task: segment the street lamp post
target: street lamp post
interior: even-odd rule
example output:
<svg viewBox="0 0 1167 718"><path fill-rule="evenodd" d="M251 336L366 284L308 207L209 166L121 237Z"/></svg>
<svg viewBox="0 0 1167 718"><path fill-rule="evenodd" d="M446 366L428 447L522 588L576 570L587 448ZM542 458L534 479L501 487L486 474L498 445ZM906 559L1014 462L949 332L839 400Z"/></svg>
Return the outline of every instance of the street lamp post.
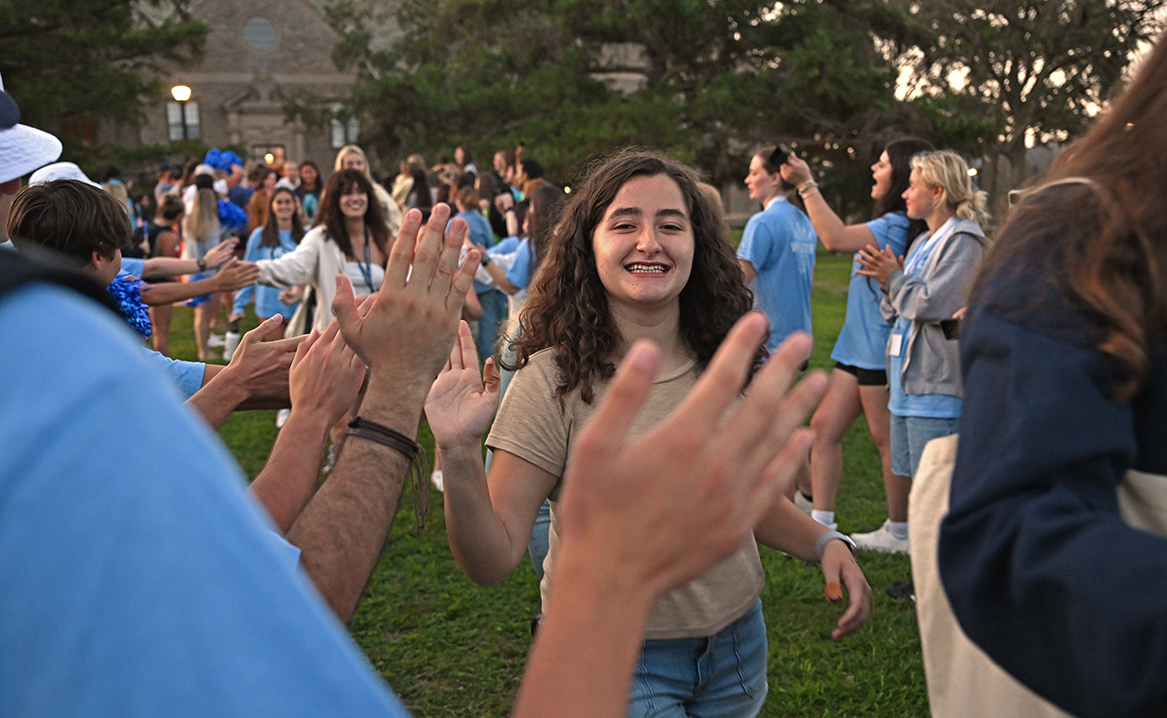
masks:
<svg viewBox="0 0 1167 718"><path fill-rule="evenodd" d="M191 88L185 85L174 85L171 91L172 96L179 104L182 128L182 137L184 141L189 139L186 112L186 104L190 99L192 93Z"/></svg>

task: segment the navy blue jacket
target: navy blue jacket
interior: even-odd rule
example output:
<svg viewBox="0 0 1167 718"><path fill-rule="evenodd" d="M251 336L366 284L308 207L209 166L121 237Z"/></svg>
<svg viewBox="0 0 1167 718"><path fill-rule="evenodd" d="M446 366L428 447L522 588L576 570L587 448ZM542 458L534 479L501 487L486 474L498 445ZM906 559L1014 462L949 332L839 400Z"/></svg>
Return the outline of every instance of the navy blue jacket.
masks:
<svg viewBox="0 0 1167 718"><path fill-rule="evenodd" d="M994 660L1033 690L1077 716L1167 716L1167 540L1126 526L1119 517L1116 488L1128 469L1167 475L1167 354L1161 334L1154 341L1149 382L1130 402L1107 398L1116 377L1103 356L1093 349L1096 331L1085 313L1067 303L1036 274L1021 268L997 279L974 303L961 340L961 361L965 391L958 456L951 492L950 512L942 524L939 555L942 582L963 630Z"/></svg>

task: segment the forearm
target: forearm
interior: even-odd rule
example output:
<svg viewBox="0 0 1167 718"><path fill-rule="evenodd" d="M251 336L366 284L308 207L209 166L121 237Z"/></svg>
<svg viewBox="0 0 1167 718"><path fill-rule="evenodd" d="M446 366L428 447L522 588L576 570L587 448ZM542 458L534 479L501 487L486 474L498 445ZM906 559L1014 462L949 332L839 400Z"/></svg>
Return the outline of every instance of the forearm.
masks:
<svg viewBox="0 0 1167 718"><path fill-rule="evenodd" d="M830 207L818 188L809 191L803 198L805 208L817 235L824 247L832 251L852 253L874 242L875 238L871 231L864 225L846 225Z"/></svg>
<svg viewBox="0 0 1167 718"><path fill-rule="evenodd" d="M203 295L210 294L220 291L219 284L216 279L212 278L187 283L169 282L151 285L150 289L142 293L142 299L149 306L165 305Z"/></svg>
<svg viewBox="0 0 1167 718"><path fill-rule="evenodd" d="M632 677L641 647L648 614L655 599L645 582L622 579L620 572L598 564L596 557L565 543L556 563L556 579L559 584L572 587L571 591L555 591L549 598L548 609L535 641L513 713L515 718L550 716L590 718L626 716Z"/></svg>
<svg viewBox="0 0 1167 718"><path fill-rule="evenodd" d="M250 485L251 492L265 508L282 533L287 533L316 491L322 456L329 427L325 418L318 413L293 410L277 437L264 468Z"/></svg>
<svg viewBox="0 0 1167 718"><path fill-rule="evenodd" d="M783 496L779 496L771 508L755 528L754 532L756 540L771 548L808 561L817 563L818 559L815 552L815 545L819 535L829 530L802 512Z"/></svg>
<svg viewBox="0 0 1167 718"><path fill-rule="evenodd" d="M462 446L441 448L444 489L444 506L448 539L454 558L467 577L482 586L492 585L506 576L518 565L529 542L529 530L525 536L513 536L494 510L482 459L480 442Z"/></svg>
<svg viewBox="0 0 1167 718"><path fill-rule="evenodd" d="M497 287L508 295L514 295L520 289L508 280L505 271L494 263L490 263L484 267Z"/></svg>
<svg viewBox="0 0 1167 718"><path fill-rule="evenodd" d="M208 364L204 376L204 385L186 402L200 414L214 430L218 430L236 407L249 397L245 388L233 378L232 372L227 371L227 367L215 367Z"/></svg>
<svg viewBox="0 0 1167 718"><path fill-rule="evenodd" d="M348 621L381 554L399 504L409 463L405 456L394 449L366 439L349 437L331 474L293 524L287 535L288 541L302 549L301 564L324 598L342 622ZM360 413L363 418L389 427L409 437L416 436L423 394L396 390L392 382L373 377Z"/></svg>
<svg viewBox="0 0 1167 718"><path fill-rule="evenodd" d="M185 274L192 274L200 271L197 260L168 257L153 257L145 260L143 267L143 279L169 278Z"/></svg>

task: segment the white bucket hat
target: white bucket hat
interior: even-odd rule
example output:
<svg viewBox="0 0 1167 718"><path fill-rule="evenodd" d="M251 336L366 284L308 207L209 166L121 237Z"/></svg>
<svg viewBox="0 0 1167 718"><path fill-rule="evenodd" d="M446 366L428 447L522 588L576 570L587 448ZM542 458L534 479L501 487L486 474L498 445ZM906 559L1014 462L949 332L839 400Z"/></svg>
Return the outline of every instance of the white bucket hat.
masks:
<svg viewBox="0 0 1167 718"><path fill-rule="evenodd" d="M62 179L69 179L81 181L96 187L101 187L98 183L92 181L74 162L57 162L45 166L33 172L29 179L29 185L41 184Z"/></svg>
<svg viewBox="0 0 1167 718"><path fill-rule="evenodd" d="M0 183L5 183L23 176L45 165L58 159L62 151L62 144L56 137L43 131L19 123L19 110L16 103L8 93L0 89Z"/></svg>

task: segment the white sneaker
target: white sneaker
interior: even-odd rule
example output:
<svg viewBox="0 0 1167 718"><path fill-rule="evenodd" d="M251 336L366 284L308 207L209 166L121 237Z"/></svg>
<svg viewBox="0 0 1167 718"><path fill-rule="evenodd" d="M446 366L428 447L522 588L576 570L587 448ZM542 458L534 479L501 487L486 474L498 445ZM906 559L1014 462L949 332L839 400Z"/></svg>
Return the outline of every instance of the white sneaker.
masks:
<svg viewBox="0 0 1167 718"><path fill-rule="evenodd" d="M813 509L813 502L807 499L800 490L796 489L794 495L793 503L799 510L808 515L809 515Z"/></svg>
<svg viewBox="0 0 1167 718"><path fill-rule="evenodd" d="M225 346L226 340L224 335L220 334L211 333L208 338L208 347L217 348Z"/></svg>
<svg viewBox="0 0 1167 718"><path fill-rule="evenodd" d="M278 410L276 419L275 424L277 428L281 428L286 422L290 415L290 409L287 408Z"/></svg>
<svg viewBox="0 0 1167 718"><path fill-rule="evenodd" d="M873 532L850 534L857 548L885 553L909 553L909 542L907 538L899 539L890 533L887 527L887 520L880 528Z"/></svg>
<svg viewBox="0 0 1167 718"><path fill-rule="evenodd" d="M438 491L444 493L444 487L443 474L442 470L434 470L431 475L431 482Z"/></svg>

